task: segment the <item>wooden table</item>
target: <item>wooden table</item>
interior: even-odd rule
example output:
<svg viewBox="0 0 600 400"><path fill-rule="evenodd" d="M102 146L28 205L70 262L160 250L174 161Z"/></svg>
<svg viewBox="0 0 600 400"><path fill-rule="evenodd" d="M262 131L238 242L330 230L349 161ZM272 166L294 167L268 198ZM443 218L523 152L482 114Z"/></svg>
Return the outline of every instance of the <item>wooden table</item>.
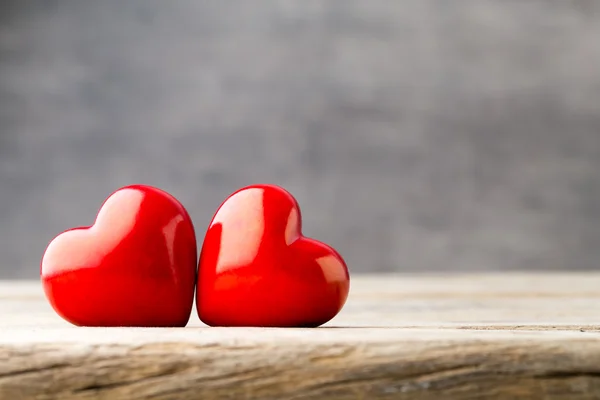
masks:
<svg viewBox="0 0 600 400"><path fill-rule="evenodd" d="M207 328L194 315L188 327L176 329L102 328L76 328L62 321L47 305L37 282L0 282L0 314L3 320L0 335L0 399L36 398L41 399L246 399L351 399L356 398L437 399L600 399L600 273L562 274L511 274L490 275L408 276L354 276L348 303L340 315L324 327L313 329Z"/></svg>

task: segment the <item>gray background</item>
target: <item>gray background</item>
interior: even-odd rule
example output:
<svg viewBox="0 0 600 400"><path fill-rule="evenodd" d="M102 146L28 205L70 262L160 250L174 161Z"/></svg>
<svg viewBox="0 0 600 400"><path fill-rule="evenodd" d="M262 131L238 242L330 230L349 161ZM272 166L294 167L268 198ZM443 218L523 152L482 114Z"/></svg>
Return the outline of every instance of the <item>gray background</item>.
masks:
<svg viewBox="0 0 600 400"><path fill-rule="evenodd" d="M3 0L0 10L0 277L37 277L39 260L49 240L64 229L91 223L105 196L122 185L141 182L158 186L176 195L191 212L200 239L220 201L238 187L257 182L278 183L296 195L304 212L305 232L336 246L345 257L352 272L387 271L553 269L594 269L600 261L600 2L532 0L279 1L217 2L186 0L21 1Z"/></svg>

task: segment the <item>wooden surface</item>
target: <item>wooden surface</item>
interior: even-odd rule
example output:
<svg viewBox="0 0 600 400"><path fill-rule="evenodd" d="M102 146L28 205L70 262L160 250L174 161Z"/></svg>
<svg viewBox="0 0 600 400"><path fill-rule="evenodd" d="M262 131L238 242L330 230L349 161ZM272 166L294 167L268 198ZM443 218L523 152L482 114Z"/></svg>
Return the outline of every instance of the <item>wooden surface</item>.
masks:
<svg viewBox="0 0 600 400"><path fill-rule="evenodd" d="M309 399L395 398L400 399L600 399L600 273L576 274L517 274L426 276L358 276L353 279L349 301L340 315L324 327L315 329L207 328L194 315L188 327L179 329L93 328L72 327L57 317L48 306L36 282L0 282L0 399L218 399L222 398Z"/></svg>

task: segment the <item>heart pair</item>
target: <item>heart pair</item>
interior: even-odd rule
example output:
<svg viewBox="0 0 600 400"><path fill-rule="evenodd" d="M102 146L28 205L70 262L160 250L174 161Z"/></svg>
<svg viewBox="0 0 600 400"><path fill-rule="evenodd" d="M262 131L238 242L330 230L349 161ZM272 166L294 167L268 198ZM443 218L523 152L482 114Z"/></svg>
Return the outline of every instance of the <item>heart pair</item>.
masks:
<svg viewBox="0 0 600 400"><path fill-rule="evenodd" d="M159 189L142 185L133 185L118 190L104 202L92 227L70 229L56 237L47 247L41 263L41 279L46 296L56 312L69 322L81 326L184 327L189 319L196 289L196 306L199 318L210 326L311 327L320 326L335 316L345 303L349 289L348 270L341 256L330 246L302 236L300 210L294 197L282 188L271 185L254 185L236 191L219 207L208 228L198 264L196 238L192 221L186 210L176 198Z"/></svg>

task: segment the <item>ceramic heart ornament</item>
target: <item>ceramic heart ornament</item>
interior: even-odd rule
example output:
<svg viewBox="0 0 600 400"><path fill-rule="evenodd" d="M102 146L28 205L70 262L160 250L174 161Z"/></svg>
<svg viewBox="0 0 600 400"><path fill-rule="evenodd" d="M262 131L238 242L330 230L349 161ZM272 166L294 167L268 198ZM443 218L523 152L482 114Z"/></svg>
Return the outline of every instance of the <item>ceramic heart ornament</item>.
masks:
<svg viewBox="0 0 600 400"><path fill-rule="evenodd" d="M198 315L203 322L212 326L303 327L316 327L332 319L343 307L349 291L349 274L344 260L332 247L302 235L300 209L294 197L282 188L271 185L256 185L244 188L234 193L221 205L210 224L202 248L199 265L196 301Z"/></svg>
<svg viewBox="0 0 600 400"><path fill-rule="evenodd" d="M41 279L47 299L58 314L71 323L82 326L116 326L179 327L187 325L193 303L197 262L197 249L193 224L186 210L172 195L151 186L133 185L118 190L107 199L100 210L93 226L69 230L56 237L47 247L41 263Z"/></svg>

